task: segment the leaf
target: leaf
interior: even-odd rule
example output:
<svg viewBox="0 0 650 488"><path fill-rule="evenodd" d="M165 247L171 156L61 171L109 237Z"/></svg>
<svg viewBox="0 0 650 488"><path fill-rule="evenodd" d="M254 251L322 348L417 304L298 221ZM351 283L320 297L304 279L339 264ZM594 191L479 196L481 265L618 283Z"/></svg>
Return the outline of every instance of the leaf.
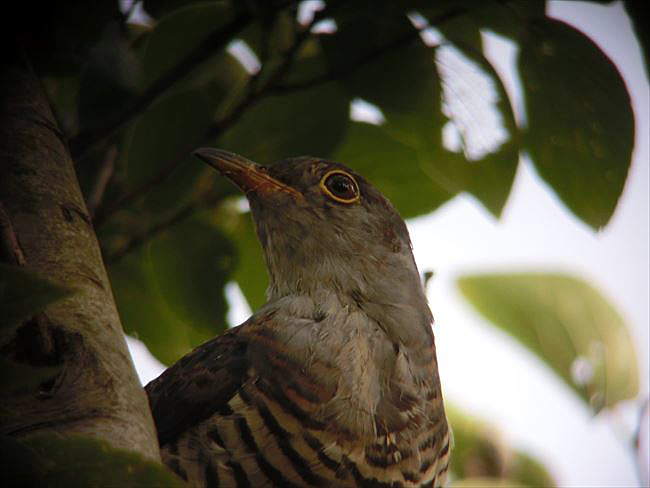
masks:
<svg viewBox="0 0 650 488"><path fill-rule="evenodd" d="M108 25L121 21L118 3L108 0L89 2L78 0L72 0L57 5L22 1L12 13L11 18L14 25L21 25L20 33L21 45L29 55L30 63L34 65L39 74L71 74L81 70L87 58L89 47L99 39Z"/></svg>
<svg viewBox="0 0 650 488"><path fill-rule="evenodd" d="M227 306L223 290L234 266L234 250L228 238L215 227L197 219L192 219L175 226L150 243L151 272L161 297L174 315L181 321L189 324L193 333L189 336L197 344L225 329L225 315Z"/></svg>
<svg viewBox="0 0 650 488"><path fill-rule="evenodd" d="M420 157L417 151L398 140L383 126L377 126L365 123L351 122L344 139L333 155L333 159L348 165L357 171L381 191L396 207L404 218L408 218L426 213L436 208L454 195L439 186L428 170L428 161Z"/></svg>
<svg viewBox="0 0 650 488"><path fill-rule="evenodd" d="M440 118L437 110L439 103L436 91L438 84L433 59L433 51L421 42L416 31L403 12L384 5L376 15L350 9L335 17L337 24L337 33L323 37L322 42L324 56L332 72L340 73L339 82L351 99L358 97L379 107L388 121L398 130L408 133L415 132L414 137L430 136Z"/></svg>
<svg viewBox="0 0 650 488"><path fill-rule="evenodd" d="M142 58L142 67L144 78L144 86L149 86L158 80L190 52L213 33L225 26L232 18L233 13L228 2L198 2L191 3L183 8L174 11L162 18L148 38ZM223 53L223 49L215 50L215 54Z"/></svg>
<svg viewBox="0 0 650 488"><path fill-rule="evenodd" d="M447 409L448 418L453 432L454 443L451 456L452 487L526 487L551 487L556 486L554 481L547 469L539 462L521 451L515 450L505 444L494 427L448 404Z"/></svg>
<svg viewBox="0 0 650 488"><path fill-rule="evenodd" d="M508 198L514 179L519 157L519 137L512 107L500 77L482 53L462 43L442 45L436 49L436 59L443 89L443 119L436 137L427 139L427 151L436 172L447 188L467 191L477 197L492 214L499 216ZM444 143L443 130L451 126L460 136L460 148L453 150Z"/></svg>
<svg viewBox="0 0 650 488"><path fill-rule="evenodd" d="M64 286L54 283L23 267L4 263L0 263L0 327L16 327L21 321L30 317L45 308L48 304L64 298L72 294L73 290ZM9 332L6 329L3 333Z"/></svg>
<svg viewBox="0 0 650 488"><path fill-rule="evenodd" d="M215 103L219 97L218 91L199 88L170 94L143 114L134 125L126 147L126 165L128 182L132 188L140 187L176 161L183 161L175 165L170 175L145 193L144 203L147 209L158 213L170 211L191 200L191 191L204 166L191 156L191 151L196 148L201 137L213 120Z"/></svg>
<svg viewBox="0 0 650 488"><path fill-rule="evenodd" d="M137 252L128 255L109 268L116 300L126 332L137 336L159 360L166 364L172 363L192 348L222 332L226 326L225 316L227 308L223 290L234 266L234 250L225 236L214 227L196 217L166 231Z"/></svg>
<svg viewBox="0 0 650 488"><path fill-rule="evenodd" d="M370 19L363 13L356 17L344 16L336 34L323 38L323 50L334 71L347 67L339 82L351 96L358 97L377 106L385 117L384 132L401 145L409 147L418 157L409 164L419 164L433 183L429 193L452 195L466 190L474 195L495 215L499 215L509 194L518 161L517 131L508 97L498 76L487 60L478 52L467 48L456 57L465 56L465 65L471 63L473 71L479 73L494 92L494 100L489 108L470 106L470 111L476 108L493 111L502 133L502 140L495 140L477 157L471 157L468 151L454 151L443 144L443 131L451 120L451 114L444 114L441 99L443 93L441 83L448 87L464 83L465 72L445 80L440 76L441 68L434 61L439 52L424 45L403 13L388 18ZM456 32L456 38L465 39L472 45L478 37L478 30L467 29L462 36ZM476 86L463 86L465 93L475 93ZM468 128L476 133L482 120Z"/></svg>
<svg viewBox="0 0 650 488"><path fill-rule="evenodd" d="M525 134L527 148L540 175L574 214L596 230L607 224L613 213L624 186L630 164L634 138L634 122L630 99L623 80L616 67L591 39L572 27L558 20L546 19L531 23L527 35L521 40L518 64L523 83L528 120L528 129Z"/></svg>
<svg viewBox="0 0 650 488"><path fill-rule="evenodd" d="M459 288L467 300L487 319L513 336L535 353L565 381L568 386L596 411L613 406L620 401L636 397L639 386L639 374L633 342L624 321L611 303L589 284L575 277L563 274L528 273L468 275L458 279Z"/></svg>
<svg viewBox="0 0 650 488"><path fill-rule="evenodd" d="M257 238L250 213L240 214L235 225L230 231L230 235L236 245L238 253L237 264L233 276L247 300L252 310L258 310L266 301L266 292L269 282L268 274L261 246Z"/></svg>
<svg viewBox="0 0 650 488"><path fill-rule="evenodd" d="M88 51L88 61L79 77L80 85L78 94L79 102L78 110L79 124L86 131L103 126L108 118L118 110L122 109L137 93L141 86L141 76L140 65L121 27L116 24L111 24L105 28L101 38Z"/></svg>
<svg viewBox="0 0 650 488"><path fill-rule="evenodd" d="M186 486L182 481L160 464L145 459L135 452L113 448L105 442L80 436L64 437L54 434L39 434L20 441L8 436L0 437L0 456L6 468L0 474L0 486L46 486L51 488L77 486L119 486L140 487L163 486L173 488Z"/></svg>
<svg viewBox="0 0 650 488"><path fill-rule="evenodd" d="M219 138L218 146L243 155L259 164L267 164L290 157L309 155L326 158L331 155L343 136L348 123L349 101L336 84L328 83L286 95L274 95L263 99L248 109L237 123Z"/></svg>
<svg viewBox="0 0 650 488"><path fill-rule="evenodd" d="M629 17L631 22L642 52L645 69L647 77L650 77L650 67L648 63L650 59L650 55L649 32L647 20L647 12L638 1L624 0L623 4L625 11Z"/></svg>

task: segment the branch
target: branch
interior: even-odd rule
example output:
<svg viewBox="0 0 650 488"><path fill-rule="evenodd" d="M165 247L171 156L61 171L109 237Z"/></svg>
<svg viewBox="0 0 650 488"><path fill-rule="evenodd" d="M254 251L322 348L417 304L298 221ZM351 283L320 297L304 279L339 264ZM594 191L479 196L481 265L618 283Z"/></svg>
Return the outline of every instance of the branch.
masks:
<svg viewBox="0 0 650 488"><path fill-rule="evenodd" d="M115 166L115 162L118 152L116 145L112 145L108 148L99 170L93 187L87 200L87 206L90 217L93 218L102 201L106 188L114 172Z"/></svg>
<svg viewBox="0 0 650 488"><path fill-rule="evenodd" d="M269 75L267 83L259 89L258 82L261 78L262 70L251 77L244 90L244 95L242 99L225 117L209 126L199 138L193 143L191 147L187 147L182 150L154 176L139 186L122 195L113 204L106 208L98 210L94 220L95 227L99 228L117 211L144 195L167 179L173 172L185 159L190 151L195 148L210 143L239 120L248 107L258 100L272 93L272 88L290 67L294 60L296 54L309 36L311 25L322 17L316 14L314 18L296 37L295 42L287 52L284 60L278 67L275 72ZM326 11L320 11L321 15Z"/></svg>
<svg viewBox="0 0 650 488"><path fill-rule="evenodd" d="M141 234L133 237L123 246L106 258L106 263L110 265L114 264L130 253L141 247L159 234L168 229L181 222L192 215L199 210L214 206L222 200L225 194L219 194L209 198L205 201L201 202L196 201L188 203L167 219L160 222L154 225Z"/></svg>
<svg viewBox="0 0 650 488"><path fill-rule="evenodd" d="M299 81L293 83L277 84L272 88L273 93L281 94L298 90L306 89L335 80L356 70L374 60L391 51L409 43L419 37L423 29L415 29L385 45L376 48L363 55L354 62L342 67L337 67L330 71L310 79ZM454 9L437 17L428 25L439 25L468 12L464 9Z"/></svg>
<svg viewBox="0 0 650 488"><path fill-rule="evenodd" d="M213 32L186 55L174 66L169 69L162 77L155 82L140 96L129 105L124 108L119 114L103 126L80 133L69 143L73 157L76 161L82 158L99 143L113 135L122 128L125 124L144 111L175 83L218 50L222 48L253 19L249 13L242 13L223 29Z"/></svg>

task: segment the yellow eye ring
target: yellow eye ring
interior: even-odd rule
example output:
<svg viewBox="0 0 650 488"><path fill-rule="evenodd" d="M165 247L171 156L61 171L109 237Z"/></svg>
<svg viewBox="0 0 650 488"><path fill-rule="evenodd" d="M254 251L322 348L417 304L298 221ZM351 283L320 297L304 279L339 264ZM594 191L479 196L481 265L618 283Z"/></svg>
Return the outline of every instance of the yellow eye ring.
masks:
<svg viewBox="0 0 650 488"><path fill-rule="evenodd" d="M343 170L336 169L327 172L322 178L320 182L320 187L324 193L337 202L348 204L355 203L360 200L360 193L357 183L353 177Z"/></svg>

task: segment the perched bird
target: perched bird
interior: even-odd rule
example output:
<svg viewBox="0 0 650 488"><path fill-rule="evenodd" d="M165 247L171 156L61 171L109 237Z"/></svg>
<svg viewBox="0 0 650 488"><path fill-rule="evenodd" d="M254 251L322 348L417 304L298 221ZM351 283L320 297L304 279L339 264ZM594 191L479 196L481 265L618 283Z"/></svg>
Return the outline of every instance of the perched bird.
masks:
<svg viewBox="0 0 650 488"><path fill-rule="evenodd" d="M433 318L424 294L405 224L390 202L357 173L338 163L310 157L287 159L267 168L223 150L203 148L194 153L236 183L247 196L270 276L267 303L247 321L195 349L146 386L164 462L192 486L274 487L429 487L445 484L450 448L449 431L442 400L432 327Z"/></svg>

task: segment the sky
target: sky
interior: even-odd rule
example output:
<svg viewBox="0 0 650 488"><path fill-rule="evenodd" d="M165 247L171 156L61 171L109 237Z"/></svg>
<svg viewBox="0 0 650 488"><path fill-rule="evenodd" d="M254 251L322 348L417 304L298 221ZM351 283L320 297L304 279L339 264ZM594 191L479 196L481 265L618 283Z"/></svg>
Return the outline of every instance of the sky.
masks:
<svg viewBox="0 0 650 488"><path fill-rule="evenodd" d="M649 346L649 197L650 135L648 83L639 48L621 2L605 5L584 2L552 1L549 6L549 15L575 26L590 36L617 66L626 81L635 112L636 138L632 164L624 192L611 222L597 234L570 214L536 173L530 161L522 158L511 195L500 219L496 221L475 199L465 194L457 196L431 214L407 221L414 247L418 269L436 272L426 292L437 323L434 328L445 399L495 426L504 443L523 450L545 463L560 486L584 487L588 486L619 487L639 485L633 460L625 445L636 421L638 402L630 402L613 412L594 417L569 388L557 378L550 369L517 342L482 319L460 295L454 283L458 275L483 271L556 270L572 273L592 283L614 304L626 321L635 340L641 378L641 399L648 396ZM512 63L516 54L512 45L494 35L484 35L486 53L503 79L516 112L521 115L521 89ZM127 339L142 383L148 382L164 370L140 342ZM233 326L245 320L251 312L235 284L226 287L231 309L228 319ZM643 429L645 473L648 469L648 421L646 416Z"/></svg>

